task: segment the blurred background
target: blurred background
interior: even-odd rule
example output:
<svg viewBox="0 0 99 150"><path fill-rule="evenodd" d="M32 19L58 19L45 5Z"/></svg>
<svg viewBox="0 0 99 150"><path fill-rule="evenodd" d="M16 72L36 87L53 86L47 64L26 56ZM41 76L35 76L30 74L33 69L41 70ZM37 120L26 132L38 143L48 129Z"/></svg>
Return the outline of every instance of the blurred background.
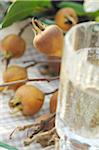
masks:
<svg viewBox="0 0 99 150"><path fill-rule="evenodd" d="M31 14L21 14L24 16L21 16L15 19L15 18L11 20L12 22L7 24L7 26L13 23L14 22L18 21L31 17L35 16L40 17L47 17L50 16L50 19L53 20L53 17L57 11L59 9L63 7L67 7L69 6L73 8L78 12L79 22L82 22L91 20L99 20L99 1L97 0L30 0L32 1L24 0L20 0L20 5L24 5L25 7L23 9L25 10L25 8L26 7L30 7L29 4L29 3L33 2L34 3L33 8L34 9L33 12L31 10ZM14 7L12 6L16 5L15 10L13 14L13 15L18 12L21 12L20 6L17 6L16 2L17 3L18 3L17 0L1 0L0 3L0 22L2 23L5 19L6 15L8 20L10 11L6 11L9 10L10 10ZM82 14L82 10L81 6L82 4L83 10L84 11ZM96 12L96 15L95 13L91 15L91 12ZM45 13L44 15L43 11L44 9ZM51 7L49 7L49 2L50 4ZM42 13L41 16L40 15L39 13ZM80 5L75 5L75 4L79 4ZM97 19L96 18L96 16L98 16ZM26 4L26 6L25 6L25 2ZM71 3L70 5L68 4ZM67 2L67 6L66 4ZM4 27L3 25L2 27ZM41 2L43 3L40 3ZM13 4L14 2L14 5Z"/></svg>
<svg viewBox="0 0 99 150"><path fill-rule="evenodd" d="M8 8L12 3L16 1L17 0L1 0L0 3L0 22L2 22L3 18L5 15ZM62 1L62 0L56 0L52 0L53 5L56 7L58 6L56 5ZM83 4L84 0L70 0L69 1L79 3ZM44 1L42 0L33 0L36 1ZM26 1L28 0L21 0L25 2ZM63 0L64 1L68 1L68 0Z"/></svg>

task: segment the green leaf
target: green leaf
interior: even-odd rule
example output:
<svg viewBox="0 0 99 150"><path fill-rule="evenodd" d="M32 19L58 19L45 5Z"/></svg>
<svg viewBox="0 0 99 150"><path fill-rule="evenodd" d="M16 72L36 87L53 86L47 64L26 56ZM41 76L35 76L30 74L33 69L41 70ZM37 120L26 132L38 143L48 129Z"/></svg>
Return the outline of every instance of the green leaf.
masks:
<svg viewBox="0 0 99 150"><path fill-rule="evenodd" d="M95 19L96 22L99 22L99 17L98 15Z"/></svg>
<svg viewBox="0 0 99 150"><path fill-rule="evenodd" d="M4 142L0 142L0 147L5 148L7 150L18 150L18 149L5 143Z"/></svg>
<svg viewBox="0 0 99 150"><path fill-rule="evenodd" d="M93 17L91 18L94 19L99 16L99 10L95 12L86 12L86 15L91 16L89 17Z"/></svg>
<svg viewBox="0 0 99 150"><path fill-rule="evenodd" d="M59 3L58 7L61 8L67 7L71 7L72 8L76 11L77 15L84 15L85 13L83 6L83 5L73 2L63 2Z"/></svg>
<svg viewBox="0 0 99 150"><path fill-rule="evenodd" d="M40 14L40 13L45 11L47 9L51 7L51 3L50 0L43 0L42 2L39 0L35 1L37 0L25 1L17 0L16 2L12 3L8 9L7 13L2 23L1 24L2 28L6 27L17 21L21 20L31 15L33 15Z"/></svg>

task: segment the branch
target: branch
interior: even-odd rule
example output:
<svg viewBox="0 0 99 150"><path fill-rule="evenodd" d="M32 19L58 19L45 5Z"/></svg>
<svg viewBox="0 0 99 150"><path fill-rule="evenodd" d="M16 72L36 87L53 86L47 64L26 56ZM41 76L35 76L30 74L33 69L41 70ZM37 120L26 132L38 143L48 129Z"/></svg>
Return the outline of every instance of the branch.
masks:
<svg viewBox="0 0 99 150"><path fill-rule="evenodd" d="M32 25L30 21L29 23L28 23L23 27L21 28L19 33L18 34L20 37L22 35L24 31L28 26Z"/></svg>
<svg viewBox="0 0 99 150"><path fill-rule="evenodd" d="M56 134L56 130L54 126L51 130L44 132L39 133L34 136L31 138L27 137L24 141L24 145L26 146L29 145L34 141L38 143L39 143L44 147L52 145L56 144L55 143L55 138L52 137L56 137L54 136L58 137Z"/></svg>
<svg viewBox="0 0 99 150"><path fill-rule="evenodd" d="M56 58L58 59L44 60L46 61L42 60L41 61L31 60L23 61L23 63L28 63L33 62L33 64L37 63L35 64L40 64L53 63L61 62L61 59Z"/></svg>
<svg viewBox="0 0 99 150"><path fill-rule="evenodd" d="M51 129L45 132L44 132L44 128L46 128L46 126L48 126L50 123L53 120L53 122L55 122L55 116L57 115L54 113L50 115L50 117L48 119L45 120L43 120L40 123L39 127L36 130L34 130L34 132L24 140L24 143L25 145L29 145L30 143L34 141L35 137L38 137L39 136L39 134L44 134L40 132L44 132L45 134L46 132L48 133ZM54 125L54 123L53 123L53 128L52 129L54 128L55 125ZM54 119L54 120L53 119Z"/></svg>
<svg viewBox="0 0 99 150"><path fill-rule="evenodd" d="M7 83L0 84L0 87L12 86L20 83L24 83L34 81L45 81L50 82L56 80L60 79L59 78L59 76L55 76L57 77L45 78L37 78L31 79L33 78L29 79L19 80L11 82L7 82Z"/></svg>
<svg viewBox="0 0 99 150"><path fill-rule="evenodd" d="M31 140L34 136L35 135L41 132L42 131L44 131L52 129L55 125L55 118L56 114L54 113L52 114L50 114L48 118L45 120L41 120L39 123L38 121L33 124L25 125L22 127L18 127L13 130L10 135L9 138L12 139L12 135L17 131L23 131L27 129L33 128L34 129L32 134L29 136L28 135L28 140L29 138L31 142Z"/></svg>
<svg viewBox="0 0 99 150"><path fill-rule="evenodd" d="M5 65L5 70L6 70L11 60L11 56L10 58L3 57L2 60L3 63L4 61Z"/></svg>
<svg viewBox="0 0 99 150"><path fill-rule="evenodd" d="M54 93L59 90L57 89L59 88L55 89L55 90L51 92L45 93L45 95L49 95Z"/></svg>
<svg viewBox="0 0 99 150"><path fill-rule="evenodd" d="M9 139L12 139L13 134L18 131L23 131L30 128L34 126L38 126L40 124L38 123L33 123L35 124L23 125L25 126L15 128L11 133L9 137Z"/></svg>

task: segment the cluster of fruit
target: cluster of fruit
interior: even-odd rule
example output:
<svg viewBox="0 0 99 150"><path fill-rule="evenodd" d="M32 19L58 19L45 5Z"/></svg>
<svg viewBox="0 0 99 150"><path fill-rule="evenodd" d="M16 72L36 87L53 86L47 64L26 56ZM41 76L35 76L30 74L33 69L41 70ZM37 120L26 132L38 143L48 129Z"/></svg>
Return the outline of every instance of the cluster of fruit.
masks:
<svg viewBox="0 0 99 150"><path fill-rule="evenodd" d="M4 90L5 86L7 86L7 90L10 89L15 91L15 95L13 99L9 102L10 107L14 109L14 111L22 111L24 115L33 115L39 111L42 106L44 102L45 95L46 95L45 93L34 86L32 85L25 84L26 81L28 81L28 75L27 68L16 65L10 65L12 66L8 66L6 70L3 73L3 81L5 82L4 87L1 88L1 91ZM55 112L56 108L56 102L57 98L55 95L53 98L53 95L50 101L50 111L51 113ZM34 81L47 80L46 78L45 78L33 79ZM54 79L56 78L52 78L52 80ZM57 93L56 91L55 93ZM32 82L32 79L31 80Z"/></svg>
<svg viewBox="0 0 99 150"><path fill-rule="evenodd" d="M50 144L55 143L55 139L59 137L58 136L55 129L55 116L57 105L58 89L50 93L45 93L38 88L30 84L26 84L26 82L31 81L48 81L48 82L52 80L59 79L59 77L56 77L48 79L45 78L31 79L28 78L28 68L38 63L43 63L41 62L35 62L34 60L34 64L30 65L31 66L24 67L17 65L9 65L11 59L16 58L18 58L22 56L26 50L26 43L24 39L21 36L25 28L23 27L19 34L18 35L14 34L11 34L5 37L0 43L0 48L1 52L3 55L3 60L7 61L6 62L6 66L5 69L3 73L3 80L4 84L0 85L0 91L2 91L5 89L10 89L14 91L15 93L13 98L9 101L9 105L11 109L15 112L21 111L23 115L28 116L32 116L39 112L44 104L45 96L49 94L53 94L52 95L50 99L49 107L50 109L49 114L42 115L39 121L39 123L25 126L23 128L19 128L20 131L35 126L34 128L35 132L33 130L33 133L24 141L25 145L30 144L34 139L38 142L43 146L48 146L50 142ZM77 17L76 12L71 8L63 8L58 11L55 16L55 20L56 24L47 26L41 22L41 21L36 18L32 18L33 31L35 35L33 40L33 44L35 48L39 51L43 53L49 58L51 58L56 59L53 65L52 60L48 61L48 63L52 63L52 67L53 66L56 68L55 63L57 63L57 58L61 59L63 46L64 42L64 33L68 31L72 26L76 24L78 20ZM44 140L47 139L49 140Z"/></svg>
<svg viewBox="0 0 99 150"><path fill-rule="evenodd" d="M57 12L55 17L56 25L53 25L47 26L37 19L35 17L32 21L33 27L33 31L35 35L34 39L33 40L33 44L35 48L49 57L51 56L60 57L61 57L64 40L63 32L65 31L65 32L69 30L72 26L76 24L78 20L75 11L71 8L64 8L62 9L61 9ZM18 35L12 34L9 35L4 38L1 42L0 47L6 61L7 62L5 71L3 73L3 81L6 83L10 83L15 81L26 80L27 82L28 76L27 68L22 67L17 65L12 65L8 66L11 59L14 58L18 58L22 56L26 50L26 43L24 39L22 38L20 32ZM13 99L9 102L10 106L10 107L17 108L17 110L21 110L22 111L24 115L33 115L39 111L42 106L44 102L45 95L42 91L35 87L31 85L26 85L25 82L18 83L18 82L13 85L7 86L11 89L16 90L15 95ZM56 111L57 97L57 92L55 92L51 98L50 103L50 112L52 113ZM3 90L3 86L2 88L0 90Z"/></svg>

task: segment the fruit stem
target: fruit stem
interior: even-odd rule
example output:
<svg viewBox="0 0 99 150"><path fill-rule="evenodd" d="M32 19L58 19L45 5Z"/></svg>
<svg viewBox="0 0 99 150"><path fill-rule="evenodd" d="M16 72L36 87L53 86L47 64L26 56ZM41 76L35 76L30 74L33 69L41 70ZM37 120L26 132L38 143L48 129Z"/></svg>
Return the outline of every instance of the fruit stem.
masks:
<svg viewBox="0 0 99 150"><path fill-rule="evenodd" d="M5 65L5 70L6 70L10 62L11 58L9 58L3 57L2 60L3 63L4 61Z"/></svg>
<svg viewBox="0 0 99 150"><path fill-rule="evenodd" d="M5 70L6 70L10 62L11 58L7 58L7 60L5 57Z"/></svg>
<svg viewBox="0 0 99 150"><path fill-rule="evenodd" d="M71 25L73 24L74 26L76 23L76 22L74 18L68 15L65 15L65 19L66 18L64 23L67 23Z"/></svg>
<svg viewBox="0 0 99 150"><path fill-rule="evenodd" d="M40 33L42 31L44 31L46 26L43 24L41 24L43 23L36 18L33 18L32 20L33 30L35 34L36 35Z"/></svg>
<svg viewBox="0 0 99 150"><path fill-rule="evenodd" d="M22 36L23 33L28 26L32 25L30 21L29 24L28 22L25 26L21 28L19 34L18 32L18 36Z"/></svg>
<svg viewBox="0 0 99 150"><path fill-rule="evenodd" d="M34 81L45 81L50 82L56 80L60 79L59 78L59 76L55 76L57 77L45 78L36 78L32 79L34 78L29 79L19 80L11 82L7 82L3 84L0 84L0 87L12 86L20 83L24 83Z"/></svg>
<svg viewBox="0 0 99 150"><path fill-rule="evenodd" d="M22 110L22 105L18 105L20 106L16 106L16 107L12 109L11 113L12 115L17 113L21 111L19 110Z"/></svg>
<svg viewBox="0 0 99 150"><path fill-rule="evenodd" d="M50 63L54 63L61 62L61 60L59 59L54 60L53 58L53 60L49 61L51 60L41 61L30 60L32 61L28 60L30 61L24 61L24 63L31 62L33 62L33 64L30 64L25 67L26 69L33 66L43 64Z"/></svg>
<svg viewBox="0 0 99 150"><path fill-rule="evenodd" d="M12 57L13 56L11 52L6 52L5 51L4 56L2 59L2 63L4 60L5 64L5 68L6 70L8 66Z"/></svg>
<svg viewBox="0 0 99 150"><path fill-rule="evenodd" d="M11 114L15 114L21 110L22 110L22 105L19 97L15 97L9 101L9 104L10 108L13 108Z"/></svg>
<svg viewBox="0 0 99 150"><path fill-rule="evenodd" d="M9 105L12 109L13 108L17 106L21 105L21 102L19 97L15 97L9 101Z"/></svg>

